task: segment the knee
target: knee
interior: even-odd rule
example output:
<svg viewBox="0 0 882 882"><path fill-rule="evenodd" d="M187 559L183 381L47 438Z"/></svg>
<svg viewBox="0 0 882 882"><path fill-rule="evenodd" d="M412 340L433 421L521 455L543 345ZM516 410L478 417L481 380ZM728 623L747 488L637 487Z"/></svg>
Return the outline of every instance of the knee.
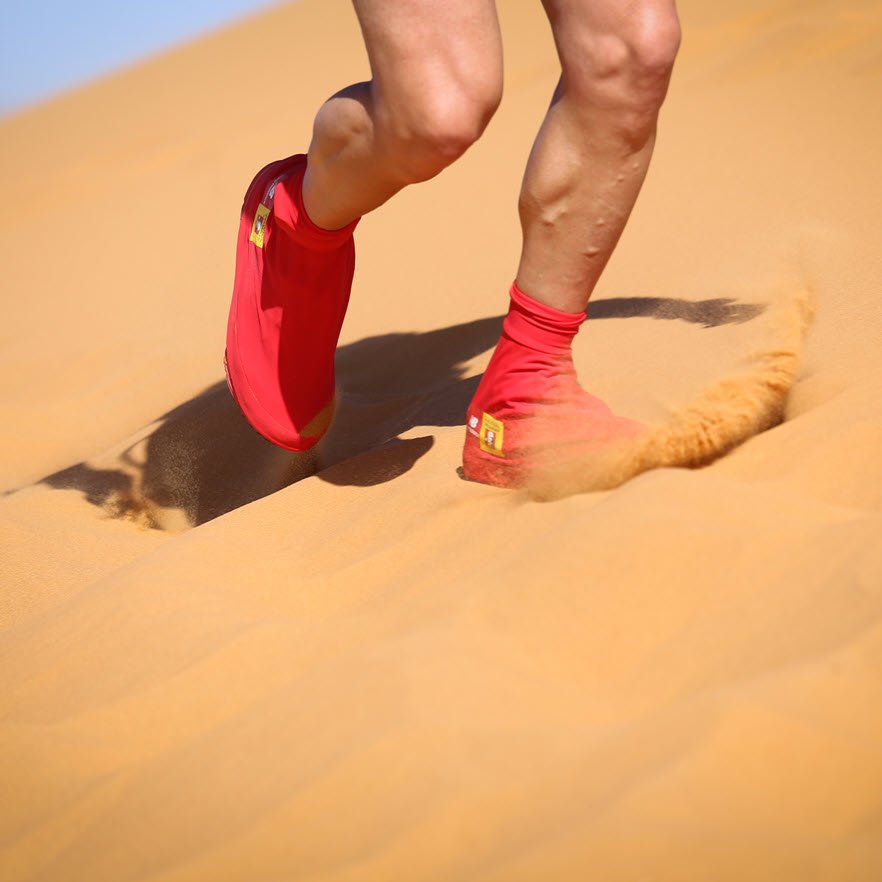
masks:
<svg viewBox="0 0 882 882"><path fill-rule="evenodd" d="M496 110L501 100L501 81L484 84L446 84L422 90L419 98L398 102L379 117L382 124L381 141L395 160L395 165L404 183L414 183L432 178L457 159L480 137Z"/></svg>
<svg viewBox="0 0 882 882"><path fill-rule="evenodd" d="M623 29L620 39L626 56L625 67L631 87L638 91L649 91L660 104L667 86L679 48L681 37L679 20L673 8L660 9L655 2L646 2L634 16L634 20Z"/></svg>
<svg viewBox="0 0 882 882"><path fill-rule="evenodd" d="M578 50L579 61L565 70L565 83L588 106L601 108L617 116L626 133L638 139L655 125L655 119L664 99L681 38L679 21L673 5L665 0L640 0L630 15L599 33L585 32Z"/></svg>

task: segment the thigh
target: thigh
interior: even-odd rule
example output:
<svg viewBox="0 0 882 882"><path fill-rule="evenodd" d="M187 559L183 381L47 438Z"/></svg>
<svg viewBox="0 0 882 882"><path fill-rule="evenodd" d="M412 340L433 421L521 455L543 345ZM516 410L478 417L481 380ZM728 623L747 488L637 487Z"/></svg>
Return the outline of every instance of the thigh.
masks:
<svg viewBox="0 0 882 882"><path fill-rule="evenodd" d="M495 0L353 0L369 57L374 87L386 101L397 103L415 101L428 92L441 88L449 88L460 93L501 91L502 73L502 49Z"/></svg>

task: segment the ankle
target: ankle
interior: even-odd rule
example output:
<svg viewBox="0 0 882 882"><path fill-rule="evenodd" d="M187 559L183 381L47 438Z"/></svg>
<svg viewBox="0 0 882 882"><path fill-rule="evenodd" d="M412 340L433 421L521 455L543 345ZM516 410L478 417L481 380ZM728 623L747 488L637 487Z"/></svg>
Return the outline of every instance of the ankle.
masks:
<svg viewBox="0 0 882 882"><path fill-rule="evenodd" d="M328 175L316 160L309 161L301 185L301 202L306 219L315 229L322 232L335 233L352 225L360 219L359 215L354 215L351 210L337 203L326 195L335 189L327 185Z"/></svg>
<svg viewBox="0 0 882 882"><path fill-rule="evenodd" d="M305 199L306 180L310 171L305 157L301 157L301 165L288 179L276 185L270 198L274 200L276 217L296 242L307 249L315 251L332 251L340 247L350 240L359 218L354 219L342 227L330 229L319 226L307 210Z"/></svg>
<svg viewBox="0 0 882 882"><path fill-rule="evenodd" d="M533 350L551 355L565 356L570 354L572 342L586 316L584 311L576 313L562 311L541 302L524 293L515 282L510 288L510 307L503 324L503 336Z"/></svg>

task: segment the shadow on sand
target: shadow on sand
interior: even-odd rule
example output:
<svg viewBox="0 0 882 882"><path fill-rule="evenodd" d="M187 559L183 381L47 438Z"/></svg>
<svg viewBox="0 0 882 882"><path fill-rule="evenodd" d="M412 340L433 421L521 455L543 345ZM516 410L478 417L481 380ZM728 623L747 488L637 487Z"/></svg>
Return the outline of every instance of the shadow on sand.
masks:
<svg viewBox="0 0 882 882"><path fill-rule="evenodd" d="M461 424L480 377L464 377L466 362L493 347L501 331L502 315L424 333L393 333L372 337L340 347L336 359L338 402L333 427L315 450L305 453L288 452L266 441L247 424L223 382L216 383L192 399L157 418L155 427L118 452L53 473L39 482L55 488L76 489L112 516L130 518L157 528L196 526L314 474L332 483L366 487L388 481L408 471L432 447L432 436L403 440L397 437L415 426L453 426ZM763 312L763 306L720 298L694 302L669 298L621 297L591 302L589 319L640 317L686 321L706 328L751 320ZM176 511L178 520L166 516Z"/></svg>

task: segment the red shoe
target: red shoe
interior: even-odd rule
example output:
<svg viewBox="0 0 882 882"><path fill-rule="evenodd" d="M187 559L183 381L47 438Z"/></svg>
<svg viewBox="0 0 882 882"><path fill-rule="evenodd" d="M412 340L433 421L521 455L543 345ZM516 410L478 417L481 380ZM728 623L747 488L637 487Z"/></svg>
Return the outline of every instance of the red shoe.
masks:
<svg viewBox="0 0 882 882"><path fill-rule="evenodd" d="M512 489L526 485L534 474L573 464L620 440L632 438L644 431L642 424L616 416L604 402L584 391L578 384L571 351L571 342L585 318L585 313L565 313L532 299L512 285L510 310L504 321L502 335L467 412L467 429L463 454L463 472L467 479Z"/></svg>
<svg viewBox="0 0 882 882"><path fill-rule="evenodd" d="M238 238L234 289L227 330L225 365L229 388L247 420L259 433L278 446L295 451L309 450L325 434L332 420L334 408L334 354L350 296L355 254L352 234L357 220L340 230L328 231L315 227L304 210L301 191L307 157L298 155L266 165L253 180L244 199Z"/></svg>

